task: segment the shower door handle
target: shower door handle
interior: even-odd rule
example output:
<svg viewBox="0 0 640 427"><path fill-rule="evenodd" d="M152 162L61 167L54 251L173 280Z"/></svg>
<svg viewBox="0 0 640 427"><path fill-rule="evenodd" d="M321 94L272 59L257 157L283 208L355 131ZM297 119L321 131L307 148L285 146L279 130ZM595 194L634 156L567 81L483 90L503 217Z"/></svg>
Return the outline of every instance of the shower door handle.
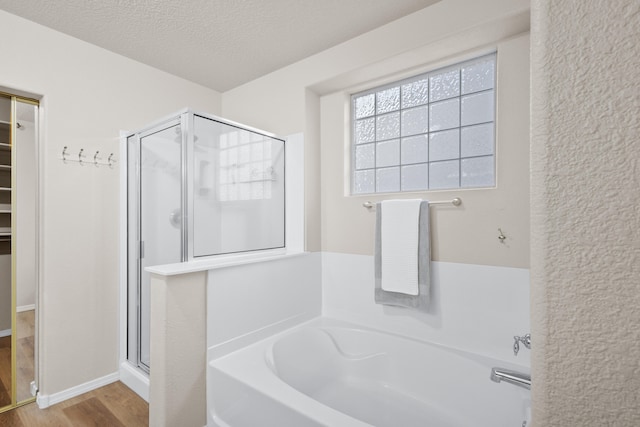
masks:
<svg viewBox="0 0 640 427"><path fill-rule="evenodd" d="M182 213L181 208L175 208L169 215L169 221L172 226L176 228L180 228L182 223Z"/></svg>
<svg viewBox="0 0 640 427"><path fill-rule="evenodd" d="M139 250L139 258L142 259L144 258L144 241L140 241Z"/></svg>

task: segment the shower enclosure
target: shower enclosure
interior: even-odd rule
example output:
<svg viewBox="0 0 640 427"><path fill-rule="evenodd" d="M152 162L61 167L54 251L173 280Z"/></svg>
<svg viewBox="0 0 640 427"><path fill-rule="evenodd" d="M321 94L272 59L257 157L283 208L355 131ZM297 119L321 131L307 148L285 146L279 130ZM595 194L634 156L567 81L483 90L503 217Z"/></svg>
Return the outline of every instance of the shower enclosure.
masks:
<svg viewBox="0 0 640 427"><path fill-rule="evenodd" d="M285 141L267 133L213 116L185 110L127 137L127 238L128 254L127 277L128 314L127 359L146 372L150 370L149 350L150 274L144 270L150 266L175 263L247 252L272 250L285 247Z"/></svg>

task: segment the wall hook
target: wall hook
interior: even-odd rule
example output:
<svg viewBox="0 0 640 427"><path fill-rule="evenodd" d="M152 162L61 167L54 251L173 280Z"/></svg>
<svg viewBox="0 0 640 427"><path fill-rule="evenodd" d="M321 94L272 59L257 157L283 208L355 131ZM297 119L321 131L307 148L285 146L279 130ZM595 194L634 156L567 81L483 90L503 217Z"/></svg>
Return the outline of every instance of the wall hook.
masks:
<svg viewBox="0 0 640 427"><path fill-rule="evenodd" d="M69 147L64 145L62 152L61 159L66 164L70 162L79 163L81 166L93 164L96 168L102 165L109 166L111 169L117 161L113 152L108 156L108 160L103 160L104 155L101 156L100 151L96 150L93 155L91 161L89 157L90 150L86 150L83 148L79 149L77 156L70 153Z"/></svg>
<svg viewBox="0 0 640 427"><path fill-rule="evenodd" d="M500 243L504 243L506 239L506 237L503 233L501 229L502 228L498 228L499 233L498 238L500 242Z"/></svg>

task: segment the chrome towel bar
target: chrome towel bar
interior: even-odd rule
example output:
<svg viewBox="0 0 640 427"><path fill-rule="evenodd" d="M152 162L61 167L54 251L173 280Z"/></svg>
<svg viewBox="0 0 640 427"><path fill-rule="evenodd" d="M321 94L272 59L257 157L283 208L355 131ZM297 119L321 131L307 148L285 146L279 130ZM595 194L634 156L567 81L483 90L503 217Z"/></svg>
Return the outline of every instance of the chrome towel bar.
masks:
<svg viewBox="0 0 640 427"><path fill-rule="evenodd" d="M430 206L431 205L436 205L451 204L454 206L459 206L462 204L462 200L459 198L455 198L449 201L429 201ZM361 205L367 209L371 210L375 210L376 202L366 201Z"/></svg>

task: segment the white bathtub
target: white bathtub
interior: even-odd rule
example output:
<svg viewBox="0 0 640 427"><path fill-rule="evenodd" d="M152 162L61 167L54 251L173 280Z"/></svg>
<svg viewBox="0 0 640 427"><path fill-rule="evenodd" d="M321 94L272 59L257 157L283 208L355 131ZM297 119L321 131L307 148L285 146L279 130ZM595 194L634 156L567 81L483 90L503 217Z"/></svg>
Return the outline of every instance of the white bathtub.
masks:
<svg viewBox="0 0 640 427"><path fill-rule="evenodd" d="M286 427L326 426L353 427L375 426L384 427L521 427L528 411L530 391L505 383L495 383L489 380L491 368L497 366L523 371L528 369L469 353L402 337L327 318L318 318L223 357L210 361L207 374L208 426L239 427L271 426Z"/></svg>

